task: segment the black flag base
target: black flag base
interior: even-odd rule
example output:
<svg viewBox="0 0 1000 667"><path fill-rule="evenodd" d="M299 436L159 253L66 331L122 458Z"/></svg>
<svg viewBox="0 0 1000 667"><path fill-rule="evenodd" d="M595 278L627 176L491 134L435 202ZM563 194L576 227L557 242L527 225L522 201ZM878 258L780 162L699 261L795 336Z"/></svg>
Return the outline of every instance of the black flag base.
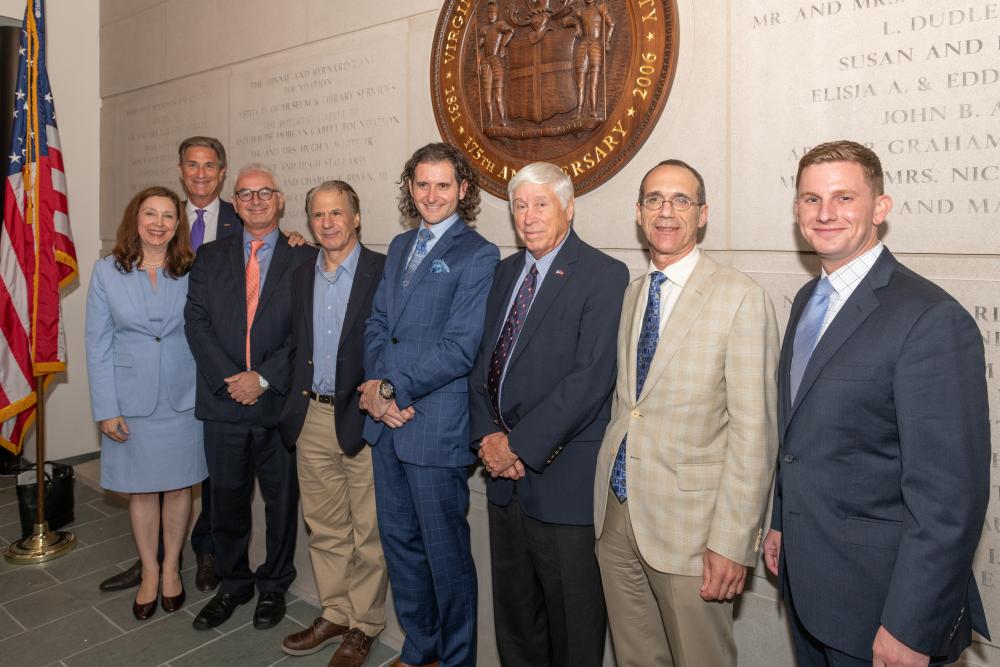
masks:
<svg viewBox="0 0 1000 667"><path fill-rule="evenodd" d="M70 552L75 545L76 539L72 533L64 531L50 531L47 522L35 525L33 534L9 545L4 553L4 557L7 562L14 564L37 564L60 557Z"/></svg>

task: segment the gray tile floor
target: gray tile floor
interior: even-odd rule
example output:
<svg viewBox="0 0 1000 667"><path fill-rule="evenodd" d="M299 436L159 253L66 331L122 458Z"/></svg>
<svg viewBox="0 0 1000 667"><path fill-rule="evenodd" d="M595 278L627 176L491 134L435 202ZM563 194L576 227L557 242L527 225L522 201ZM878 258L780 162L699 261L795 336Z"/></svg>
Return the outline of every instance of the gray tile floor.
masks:
<svg viewBox="0 0 1000 667"><path fill-rule="evenodd" d="M78 475L75 488L77 520L65 529L74 532L78 544L69 555L38 565L12 565L0 558L0 664L137 667L147 666L190 667L235 664L245 667L281 664L287 667L325 666L332 654L332 648L308 657L289 657L282 653L279 642L286 635L309 625L320 611L307 602L289 595L287 616L277 627L263 632L252 628L253 603L241 606L228 622L208 632L198 632L190 624L207 596L193 586L195 557L186 546L183 577L188 598L184 610L168 615L160 609L149 621L137 622L130 611L135 590L112 593L99 592L98 582L133 563L136 556L124 498L103 492ZM13 477L0 475L0 549L21 536ZM382 667L392 661L398 653L379 643L367 662L367 667Z"/></svg>

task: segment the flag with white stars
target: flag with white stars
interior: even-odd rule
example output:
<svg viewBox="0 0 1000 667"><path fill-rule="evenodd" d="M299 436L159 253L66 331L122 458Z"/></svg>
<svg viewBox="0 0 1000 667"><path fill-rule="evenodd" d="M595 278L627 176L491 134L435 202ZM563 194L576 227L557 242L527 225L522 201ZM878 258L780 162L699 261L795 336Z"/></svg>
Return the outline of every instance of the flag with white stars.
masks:
<svg viewBox="0 0 1000 667"><path fill-rule="evenodd" d="M19 52L19 63L13 110L9 111L13 125L11 146L7 155L8 167L0 244L0 414L0 445L19 454L25 433L35 416L37 383L66 368L66 352L59 291L77 276L77 264L68 215L67 189L51 91L45 65L44 0L27 0Z"/></svg>

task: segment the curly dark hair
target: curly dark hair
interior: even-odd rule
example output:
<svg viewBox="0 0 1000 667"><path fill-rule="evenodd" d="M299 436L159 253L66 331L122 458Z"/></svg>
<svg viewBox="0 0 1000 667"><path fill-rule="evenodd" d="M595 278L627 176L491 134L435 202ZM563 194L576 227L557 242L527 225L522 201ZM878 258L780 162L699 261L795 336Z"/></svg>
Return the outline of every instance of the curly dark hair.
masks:
<svg viewBox="0 0 1000 667"><path fill-rule="evenodd" d="M112 251L117 269L127 274L142 263L143 259L142 245L138 230L138 216L142 204L151 197L164 197L172 200L177 216L177 226L175 234L168 244L164 266L164 274L176 278L188 273L195 257L190 245L190 234L185 207L181 205L181 200L175 192L165 187L155 186L146 188L135 195L126 207L117 231L116 244Z"/></svg>
<svg viewBox="0 0 1000 667"><path fill-rule="evenodd" d="M474 221L479 211L480 199L480 190L476 174L460 150L446 143L437 142L428 144L417 150L405 164L399 180L400 196L398 207L400 212L408 219L421 219L409 189L410 183L414 177L417 165L424 163L438 163L447 161L452 165L459 187L463 181L467 183L466 196L459 201L457 211L465 222L470 223Z"/></svg>

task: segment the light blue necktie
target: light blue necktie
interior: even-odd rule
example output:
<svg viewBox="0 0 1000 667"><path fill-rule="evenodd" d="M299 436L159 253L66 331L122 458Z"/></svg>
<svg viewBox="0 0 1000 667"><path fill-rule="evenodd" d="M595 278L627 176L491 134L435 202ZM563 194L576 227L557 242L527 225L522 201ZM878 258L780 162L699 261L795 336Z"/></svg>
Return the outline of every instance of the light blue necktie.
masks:
<svg viewBox="0 0 1000 667"><path fill-rule="evenodd" d="M818 283L805 308L799 320L796 330L793 345L793 353L790 372L790 392L791 402L794 403L801 382L812 353L818 342L822 325L828 309L830 296L835 290L827 278L823 277Z"/></svg>
<svg viewBox="0 0 1000 667"><path fill-rule="evenodd" d="M428 243L433 237L433 232L422 226L418 233L415 248L405 268L402 285L405 289L409 284L416 270L428 252Z"/></svg>
<svg viewBox="0 0 1000 667"><path fill-rule="evenodd" d="M663 273L657 271L650 274L650 285L637 348L637 365L636 398L640 397L658 343L660 311L660 288L667 278ZM626 477L626 436L620 446L615 460L611 478L612 489L619 501L623 502L627 498Z"/></svg>

